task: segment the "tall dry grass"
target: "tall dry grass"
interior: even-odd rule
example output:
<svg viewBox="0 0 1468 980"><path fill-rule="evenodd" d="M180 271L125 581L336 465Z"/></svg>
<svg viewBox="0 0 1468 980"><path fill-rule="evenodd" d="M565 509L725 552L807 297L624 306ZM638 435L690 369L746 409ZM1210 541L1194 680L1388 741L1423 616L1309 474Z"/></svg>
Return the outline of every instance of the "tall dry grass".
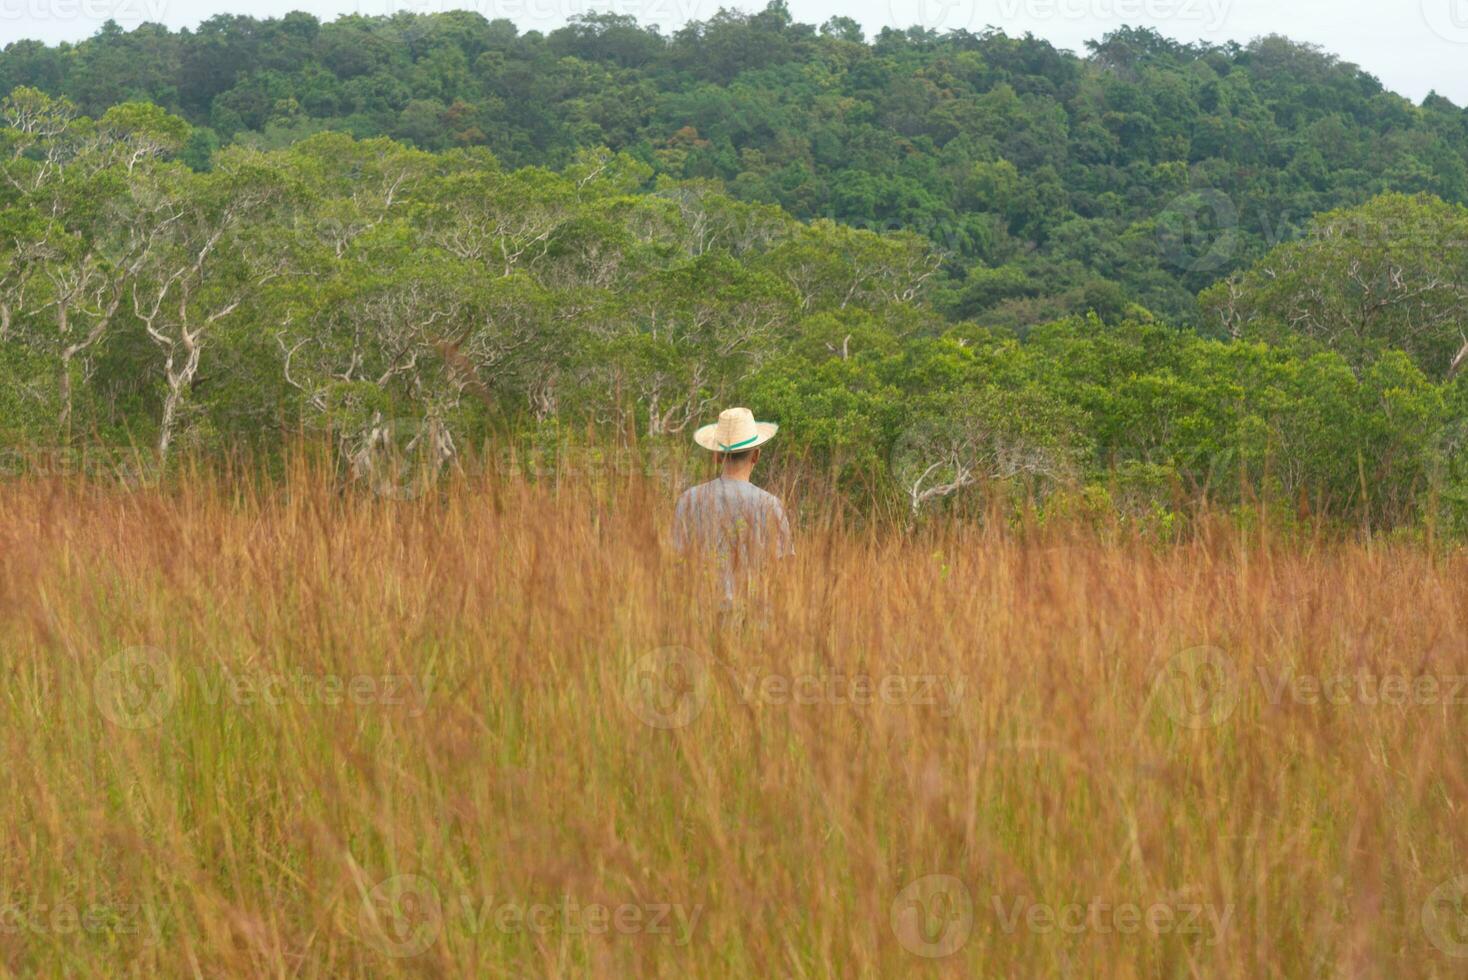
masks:
<svg viewBox="0 0 1468 980"><path fill-rule="evenodd" d="M673 495L657 481L467 477L412 502L341 492L327 473L298 460L282 482L196 473L167 488L122 492L81 480L19 480L0 485L0 753L0 966L13 974L364 977L404 975L815 976L1462 976L1468 969L1468 683L1468 557L1379 542L1281 542L1220 527L1166 547L1076 531L1012 533L966 525L844 528L794 485L798 556L770 574L747 615L720 615L703 579L662 547Z"/></svg>

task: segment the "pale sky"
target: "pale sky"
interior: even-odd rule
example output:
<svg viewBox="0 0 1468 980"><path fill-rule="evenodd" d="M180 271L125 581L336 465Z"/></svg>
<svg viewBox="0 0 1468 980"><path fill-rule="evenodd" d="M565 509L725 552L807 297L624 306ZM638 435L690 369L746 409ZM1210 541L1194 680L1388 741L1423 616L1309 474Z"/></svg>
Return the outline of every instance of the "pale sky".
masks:
<svg viewBox="0 0 1468 980"><path fill-rule="evenodd" d="M923 25L938 29L998 27L1013 35L1029 31L1059 46L1081 51L1085 42L1121 25L1151 26L1177 40L1241 41L1272 32L1316 44L1380 77L1387 87L1419 102L1431 89L1468 106L1468 0L845 0L789 0L796 20L818 24L839 13L858 20L871 36L885 26ZM144 21L162 22L173 28L190 27L217 13L247 13L261 18L304 9L327 21L343 13L384 14L399 11L434 12L449 9L473 9L491 19L506 17L524 30L548 31L589 10L629 14L669 31L691 20L707 19L722 6L757 9L764 1L694 0L0 0L0 45L24 37L54 42L86 38L110 17L129 29Z"/></svg>

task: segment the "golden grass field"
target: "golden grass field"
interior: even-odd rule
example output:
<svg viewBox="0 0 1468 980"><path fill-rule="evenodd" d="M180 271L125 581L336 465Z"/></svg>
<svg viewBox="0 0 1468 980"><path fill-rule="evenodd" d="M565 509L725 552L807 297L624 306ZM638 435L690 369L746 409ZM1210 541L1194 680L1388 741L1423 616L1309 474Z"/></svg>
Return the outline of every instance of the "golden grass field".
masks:
<svg viewBox="0 0 1468 980"><path fill-rule="evenodd" d="M1379 540L1281 539L1212 522L1164 545L1100 529L986 530L976 523L843 525L797 482L788 487L799 554L767 578L753 616L719 618L706 585L663 547L674 493L656 481L461 477L423 499L391 500L342 490L303 460L277 482L194 473L160 489L120 490L80 479L19 478L0 485L0 765L0 969L11 975L358 977L423 976L776 976L1461 977L1468 974L1468 563L1465 551Z"/></svg>

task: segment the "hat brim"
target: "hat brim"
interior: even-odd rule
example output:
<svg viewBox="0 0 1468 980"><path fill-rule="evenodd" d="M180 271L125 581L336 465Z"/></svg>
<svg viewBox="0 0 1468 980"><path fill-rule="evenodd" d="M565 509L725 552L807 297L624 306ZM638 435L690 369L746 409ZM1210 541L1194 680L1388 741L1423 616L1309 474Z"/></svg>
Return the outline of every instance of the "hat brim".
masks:
<svg viewBox="0 0 1468 980"><path fill-rule="evenodd" d="M740 445L736 448L727 450L718 442L717 435L718 424L712 424L701 427L694 433L694 441L702 448L712 452L743 452L760 447L774 438L779 428L778 424L765 422L755 422L756 434L755 440Z"/></svg>

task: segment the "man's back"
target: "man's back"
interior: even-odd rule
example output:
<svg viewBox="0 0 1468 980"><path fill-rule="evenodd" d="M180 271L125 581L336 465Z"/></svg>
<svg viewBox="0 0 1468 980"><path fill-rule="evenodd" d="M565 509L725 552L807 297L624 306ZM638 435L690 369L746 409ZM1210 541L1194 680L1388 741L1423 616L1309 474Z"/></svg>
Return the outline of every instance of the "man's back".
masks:
<svg viewBox="0 0 1468 980"><path fill-rule="evenodd" d="M716 557L727 595L732 599L736 574L750 570L766 557L783 558L793 552L788 521L779 499L749 482L722 477L687 489L679 499L674 524L673 544L681 552L696 550Z"/></svg>

